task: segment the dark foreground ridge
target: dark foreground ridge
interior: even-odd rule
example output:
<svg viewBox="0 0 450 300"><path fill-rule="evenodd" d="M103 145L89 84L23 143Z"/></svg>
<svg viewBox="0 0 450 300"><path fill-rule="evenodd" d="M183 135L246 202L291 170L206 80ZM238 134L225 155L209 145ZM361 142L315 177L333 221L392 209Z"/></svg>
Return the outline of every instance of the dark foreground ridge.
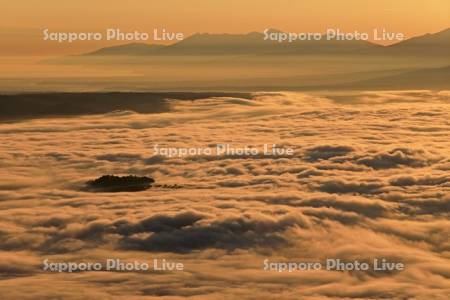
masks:
<svg viewBox="0 0 450 300"><path fill-rule="evenodd" d="M103 114L115 111L121 111L125 110L132 111L139 113L158 113L167 112L171 109L168 99L185 100L194 100L212 97L239 97L249 99L253 96L249 93L199 92L111 92L109 93L83 92L81 93L58 93L8 94L0 95L0 121L13 121L48 117L89 115L94 114Z"/></svg>
<svg viewBox="0 0 450 300"><path fill-rule="evenodd" d="M94 180L91 180L86 183L88 190L96 192L136 192L145 190L151 187L151 186L155 181L154 179L146 176L142 177L135 176L131 175L127 176L104 175Z"/></svg>

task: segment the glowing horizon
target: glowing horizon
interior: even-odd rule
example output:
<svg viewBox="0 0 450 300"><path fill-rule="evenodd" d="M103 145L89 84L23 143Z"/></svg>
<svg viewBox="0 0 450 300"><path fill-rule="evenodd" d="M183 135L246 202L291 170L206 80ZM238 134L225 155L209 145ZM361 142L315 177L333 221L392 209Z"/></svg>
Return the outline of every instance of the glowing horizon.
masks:
<svg viewBox="0 0 450 300"><path fill-rule="evenodd" d="M243 34L255 31L261 32L266 28L275 28L285 32L324 32L329 28L338 28L346 32L369 32L376 28L404 34L407 38L440 31L449 28L450 2L444 0L422 1L378 1L374 3L364 3L355 0L335 1L325 0L296 2L287 0L275 1L271 0L243 2L218 0L211 3L207 1L197 0L187 2L176 0L147 2L134 0L125 4L99 0L94 3L84 0L73 3L56 3L48 1L21 1L2 3L3 16L0 22L0 36L3 42L0 55L57 55L81 53L95 49L125 43L121 41L100 41L78 42L69 44L47 43L42 40L42 31L46 28L53 31L94 32L112 28L119 28L124 31L139 31L150 32L155 28L163 28L172 32L182 32L186 38L195 33L218 33ZM163 45L172 43L164 40ZM392 44L388 41L379 44Z"/></svg>

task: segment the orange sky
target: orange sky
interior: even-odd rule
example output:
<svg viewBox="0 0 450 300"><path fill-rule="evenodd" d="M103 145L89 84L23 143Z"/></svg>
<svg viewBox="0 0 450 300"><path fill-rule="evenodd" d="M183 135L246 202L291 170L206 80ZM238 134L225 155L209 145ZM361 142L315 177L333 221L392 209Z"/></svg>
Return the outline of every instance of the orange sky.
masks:
<svg viewBox="0 0 450 300"><path fill-rule="evenodd" d="M441 30L450 27L450 1L446 0L343 0L339 1L333 0L239 0L152 0L136 0L120 1L102 0L90 1L86 0L68 1L33 0L18 0L12 1L0 0L0 35L1 41L0 54L7 55L33 54L40 55L75 54L106 46L125 42L102 41L80 42L61 44L55 42L43 41L42 29L47 28L51 31L102 32L107 28L119 28L124 31L138 30L151 33L154 28L164 28L171 31L181 32L188 36L194 32L227 33L246 33L252 31L262 31L266 28L275 28L290 32L322 32L329 28L339 28L345 31L371 32L375 28L385 28L390 31L401 32L408 37Z"/></svg>

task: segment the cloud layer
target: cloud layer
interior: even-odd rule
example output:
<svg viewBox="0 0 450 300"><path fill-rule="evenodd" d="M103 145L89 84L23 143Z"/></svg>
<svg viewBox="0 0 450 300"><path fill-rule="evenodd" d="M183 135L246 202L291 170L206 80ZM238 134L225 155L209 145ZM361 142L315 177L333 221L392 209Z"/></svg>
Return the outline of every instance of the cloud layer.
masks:
<svg viewBox="0 0 450 300"><path fill-rule="evenodd" d="M255 94L253 99L213 97L192 101L171 100L172 111L149 115L132 112L67 118L42 119L0 124L0 256L0 293L4 299L111 299L175 297L198 299L304 299L446 299L450 291L450 153L449 92L407 91L349 94L351 104L341 100L343 95L310 95L298 93ZM185 272L114 272L49 273L42 270L42 261L47 258L56 261L84 261L103 260L110 257L132 260L159 258L184 262ZM361 272L313 271L286 273L262 270L265 258L274 261L322 261L328 258L365 261L380 258L403 262L407 268L399 272ZM83 188L84 182L104 174L151 176L156 179L158 186L139 193L88 193ZM293 155L195 155L171 157L153 153L156 143L158 147L185 148L214 148L218 144L262 149L265 144L294 149Z"/></svg>

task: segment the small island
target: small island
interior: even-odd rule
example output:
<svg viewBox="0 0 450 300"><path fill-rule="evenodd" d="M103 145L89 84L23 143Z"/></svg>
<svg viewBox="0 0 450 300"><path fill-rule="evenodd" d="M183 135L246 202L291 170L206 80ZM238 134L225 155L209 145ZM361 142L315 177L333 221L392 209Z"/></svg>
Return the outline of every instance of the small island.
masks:
<svg viewBox="0 0 450 300"><path fill-rule="evenodd" d="M126 176L104 175L96 179L85 182L88 190L96 192L136 192L145 190L151 187L151 186L155 181L154 179L146 176L141 177L130 175Z"/></svg>

